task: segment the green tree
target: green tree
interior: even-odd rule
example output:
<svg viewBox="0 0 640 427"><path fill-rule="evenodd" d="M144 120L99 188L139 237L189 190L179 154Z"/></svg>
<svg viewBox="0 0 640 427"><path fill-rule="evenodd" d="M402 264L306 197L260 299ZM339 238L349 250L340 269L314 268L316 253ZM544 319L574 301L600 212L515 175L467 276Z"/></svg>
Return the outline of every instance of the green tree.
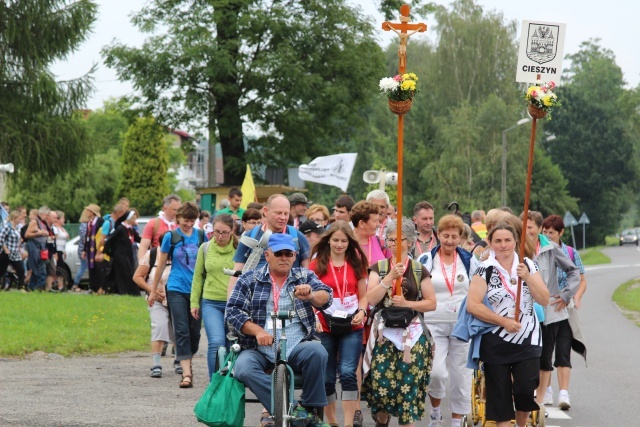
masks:
<svg viewBox="0 0 640 427"><path fill-rule="evenodd" d="M567 71L567 84L558 89L563 104L547 127L556 135L556 140L548 147L552 158L561 168L569 183L570 194L579 198L579 211L588 213L591 223L587 239L589 243L603 243L606 235L615 231L623 213L629 209L633 194L637 189L636 183L638 175L634 143L638 137L629 131L633 130L630 114L638 114L632 110L622 108L621 100L625 92L621 69L617 65L612 51L600 47L598 40L590 40L581 44L580 51L567 57L571 62L571 66Z"/></svg>
<svg viewBox="0 0 640 427"><path fill-rule="evenodd" d="M382 54L374 39L372 23L360 19L358 11L348 6L344 0L316 0L268 3L256 0L168 1L154 0L132 19L139 29L151 35L139 49L115 42L103 50L107 65L115 69L121 79L132 81L142 103L148 107L159 121L175 126L186 124L198 129L207 128L209 142L221 142L225 164L225 183L235 184L242 183L247 159L269 165L284 166L333 151L357 128L363 124L357 110L375 94L382 67ZM243 125L251 123L259 135L249 148L252 154L246 158L243 140Z"/></svg>
<svg viewBox="0 0 640 427"><path fill-rule="evenodd" d="M19 174L9 184L9 193L8 202L13 206L21 205L30 208L37 208L43 205L49 206L50 208L63 211L68 221L73 222L78 221L84 207L91 203L96 203L101 206L103 212L109 212L113 206L116 196L120 174L120 158L117 148L112 148L103 153L99 153L85 161L74 170L63 174L59 174L45 185L42 185L42 181L27 174Z"/></svg>
<svg viewBox="0 0 640 427"><path fill-rule="evenodd" d="M165 133L152 117L144 117L136 120L129 128L125 136L122 160L122 178L118 191L118 197L128 197L132 207L136 207L142 215L152 215L161 207L162 198L169 192L167 171L169 166Z"/></svg>
<svg viewBox="0 0 640 427"><path fill-rule="evenodd" d="M77 79L58 83L49 68L56 61L64 59L86 39L96 18L97 5L91 0L52 0L48 1L24 0L0 2L0 97L3 101L0 105L0 158L3 163L13 162L18 170L17 174L23 172L47 179L72 169L90 156L92 148L86 137L86 129L74 115L75 111L82 108L92 88L91 72Z"/></svg>

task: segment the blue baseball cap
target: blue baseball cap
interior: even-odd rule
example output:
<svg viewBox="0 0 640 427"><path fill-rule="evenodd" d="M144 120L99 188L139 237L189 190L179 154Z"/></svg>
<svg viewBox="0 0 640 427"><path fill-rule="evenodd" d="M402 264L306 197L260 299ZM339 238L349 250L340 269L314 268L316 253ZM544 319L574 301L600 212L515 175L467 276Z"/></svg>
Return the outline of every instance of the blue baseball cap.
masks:
<svg viewBox="0 0 640 427"><path fill-rule="evenodd" d="M289 250L295 252L296 250L292 237L288 234L282 233L273 233L270 237L268 243L268 247L272 252L276 252L284 250Z"/></svg>

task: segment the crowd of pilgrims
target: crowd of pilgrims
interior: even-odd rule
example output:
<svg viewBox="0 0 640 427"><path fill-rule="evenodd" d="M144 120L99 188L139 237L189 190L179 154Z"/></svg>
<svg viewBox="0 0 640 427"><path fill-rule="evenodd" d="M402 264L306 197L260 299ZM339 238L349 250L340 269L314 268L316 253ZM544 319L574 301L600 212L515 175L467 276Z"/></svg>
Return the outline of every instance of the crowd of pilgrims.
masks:
<svg viewBox="0 0 640 427"><path fill-rule="evenodd" d="M319 340L327 354L323 380L326 399L318 424L338 426L337 407L340 401L345 426L363 426L362 403L370 407L376 426L386 426L394 416L400 425L412 425L423 418L429 401L428 426L443 426L442 399L449 398L451 427L459 427L463 416L471 412L471 386L473 371L481 362L486 384L486 416L498 426L525 426L530 412L555 403L563 410L570 409L569 388L572 349L585 357L586 353L577 315L587 285L579 252L562 242L564 226L561 216L529 211L526 224L508 206L466 214L444 211L436 221L436 209L427 201L418 202L408 218L398 218L386 192L375 189L359 202L344 194L331 207L310 203L304 194L272 195L264 204L250 203L242 209L242 192L232 187L223 208L211 214L171 194L164 199L161 212L140 231L137 226L138 213L122 198L108 215L102 215L99 205L89 204L82 213L78 253L83 263L71 290L78 291L84 268L89 270L89 293L143 295L148 299L151 324L152 377L162 378L161 358L170 342L175 356L173 370L180 375L180 388L193 387L191 359L198 350L202 325L208 340L207 358L209 377L216 371L216 353L220 346L229 346L227 335L231 324L225 318L238 278L227 274L226 269L243 273L268 268L269 247L250 246L265 233L290 235L295 247L290 275L300 269L311 270L315 278L331 289L330 306L309 305L316 319L312 340ZM55 289L55 259L64 255L64 245L69 237L64 230L64 214L43 207L26 218L26 211L3 206L5 220L0 236L0 274L11 264L23 281L26 264L29 291ZM406 328L388 327L383 312L394 307L406 307L413 314ZM274 424L266 404L259 423L264 427ZM550 379L555 366L558 373L558 393L556 402ZM518 256L523 232L525 237L524 259ZM342 392L338 400L336 388L337 379Z"/></svg>

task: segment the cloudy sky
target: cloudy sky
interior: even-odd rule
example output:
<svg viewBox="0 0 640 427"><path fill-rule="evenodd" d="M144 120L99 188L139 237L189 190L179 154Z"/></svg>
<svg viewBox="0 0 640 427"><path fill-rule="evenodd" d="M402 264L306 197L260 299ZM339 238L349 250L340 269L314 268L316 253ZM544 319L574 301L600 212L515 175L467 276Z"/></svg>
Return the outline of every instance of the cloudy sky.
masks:
<svg viewBox="0 0 640 427"><path fill-rule="evenodd" d="M538 0L529 2L509 0L476 0L484 9L502 11L506 20L517 20L519 32L522 19L562 23L567 24L564 54L577 52L581 42L594 38L601 38L601 45L613 51L618 65L622 68L625 80L629 87L637 87L640 81L640 46L638 45L637 18L640 14L640 3L635 0L611 0L597 3L580 0ZM93 33L77 52L64 61L54 65L53 70L59 79L70 79L83 74L94 64L98 65L95 80L96 90L87 107L93 109L101 107L104 99L125 95L132 90L130 84L119 82L114 72L103 65L100 53L101 48L116 39L132 46L140 46L145 38L130 23L131 14L140 10L148 0L98 0L99 14ZM349 0L355 4L359 4L367 15L372 16L376 22L382 22L384 18L376 12L376 0ZM387 33L380 30L380 43L386 45L391 39ZM437 4L449 5L451 0L435 0ZM426 21L427 26L431 26L433 22Z"/></svg>

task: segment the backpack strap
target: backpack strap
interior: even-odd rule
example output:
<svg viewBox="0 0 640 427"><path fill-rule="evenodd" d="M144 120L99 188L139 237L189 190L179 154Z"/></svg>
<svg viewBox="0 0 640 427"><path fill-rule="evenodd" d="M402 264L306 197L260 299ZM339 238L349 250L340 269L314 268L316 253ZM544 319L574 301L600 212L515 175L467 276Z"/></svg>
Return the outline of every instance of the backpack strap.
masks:
<svg viewBox="0 0 640 427"><path fill-rule="evenodd" d="M291 235L295 247L298 252L300 248L298 236L298 231L295 227L288 225L287 226L287 230L289 235Z"/></svg>
<svg viewBox="0 0 640 427"><path fill-rule="evenodd" d="M156 235L158 232L160 224L160 218L156 217L155 220L153 228L153 232L151 240L151 244L153 244L153 240ZM159 245L161 242L162 237L160 235L159 240Z"/></svg>
<svg viewBox="0 0 640 427"><path fill-rule="evenodd" d="M184 239L182 235L178 233L177 228L176 230L172 230L170 231L171 235L171 244L168 256L169 259L172 259L173 254L175 248L177 244L184 241Z"/></svg>
<svg viewBox="0 0 640 427"><path fill-rule="evenodd" d="M149 256L149 270L145 278L145 281L148 281L150 274L150 273L154 266L157 258L157 255L158 247L153 247L155 248L150 249Z"/></svg>
<svg viewBox="0 0 640 427"><path fill-rule="evenodd" d="M208 251L210 243L210 241L209 241L202 243L203 244L199 247L202 249L203 263L203 269L202 273L203 279L206 279L207 273L206 268L206 264L205 264Z"/></svg>
<svg viewBox="0 0 640 427"><path fill-rule="evenodd" d="M570 258L575 265L575 250L571 246L567 245L567 248Z"/></svg>

